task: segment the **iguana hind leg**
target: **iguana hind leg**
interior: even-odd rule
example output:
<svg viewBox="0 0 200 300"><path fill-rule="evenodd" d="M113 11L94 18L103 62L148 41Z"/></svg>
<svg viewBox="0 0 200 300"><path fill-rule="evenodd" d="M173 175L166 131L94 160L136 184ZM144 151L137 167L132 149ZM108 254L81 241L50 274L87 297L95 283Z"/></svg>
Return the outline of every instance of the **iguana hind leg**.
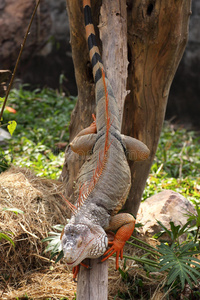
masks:
<svg viewBox="0 0 200 300"><path fill-rule="evenodd" d="M96 139L96 134L97 130L96 125L96 120L94 114L93 116L94 120L89 127L86 128L80 131L70 144L70 146L73 152L77 153L80 155L86 155L90 153L95 143Z"/></svg>
<svg viewBox="0 0 200 300"><path fill-rule="evenodd" d="M118 230L117 231L114 237L114 241L111 237L111 242L110 240L108 244L111 246L104 254L105 257L102 260L102 262L109 258L111 256L115 253L116 253L116 269L120 268L119 267L119 261L118 263L119 255L122 260L123 256L123 248L126 242L130 237L131 236L135 226L135 218L131 215L127 213L122 213L116 215L112 217L108 228L106 228L106 231L114 230Z"/></svg>

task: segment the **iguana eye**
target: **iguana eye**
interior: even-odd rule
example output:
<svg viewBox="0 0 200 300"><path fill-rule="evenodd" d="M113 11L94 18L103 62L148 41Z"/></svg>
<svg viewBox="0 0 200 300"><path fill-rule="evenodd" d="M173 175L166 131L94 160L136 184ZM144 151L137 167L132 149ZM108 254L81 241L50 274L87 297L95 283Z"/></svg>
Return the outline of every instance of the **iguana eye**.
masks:
<svg viewBox="0 0 200 300"><path fill-rule="evenodd" d="M108 239L107 234L104 238L104 242L106 249L108 245Z"/></svg>

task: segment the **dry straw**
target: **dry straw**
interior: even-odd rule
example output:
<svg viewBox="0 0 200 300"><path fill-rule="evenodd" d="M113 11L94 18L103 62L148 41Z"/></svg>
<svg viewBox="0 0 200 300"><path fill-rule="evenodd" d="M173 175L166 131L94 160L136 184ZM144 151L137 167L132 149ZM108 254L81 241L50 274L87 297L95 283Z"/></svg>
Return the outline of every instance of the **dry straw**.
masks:
<svg viewBox="0 0 200 300"><path fill-rule="evenodd" d="M9 171L5 172L0 175L0 231L8 234L14 240L15 248L10 243L3 239L0 242L0 298L5 299L10 299L19 296L17 290L21 287L21 297L23 292L29 292L30 287L29 284L33 279L34 284L33 287L34 292L42 295L44 291L48 290L46 285L51 286L51 292L47 291L47 295L52 292L54 296L52 280L51 275L49 269L53 263L49 261L48 255L43 253L45 246L41 241L43 238L47 237L52 225L59 224L65 224L69 213L68 209L64 201L58 194L63 191L63 187L60 182L52 180L38 178L32 172L27 169L16 168L12 167ZM10 208L18 208L25 213L17 215L12 212L2 211L3 207ZM63 277L72 278L65 266L57 265L64 270L58 272ZM44 275L49 276L49 285L47 278L43 281ZM36 284L38 274L42 272L42 275L38 275L40 279ZM37 284L40 285L40 289L38 290ZM34 295L34 299L42 299L36 297ZM63 288L67 288L65 283Z"/></svg>

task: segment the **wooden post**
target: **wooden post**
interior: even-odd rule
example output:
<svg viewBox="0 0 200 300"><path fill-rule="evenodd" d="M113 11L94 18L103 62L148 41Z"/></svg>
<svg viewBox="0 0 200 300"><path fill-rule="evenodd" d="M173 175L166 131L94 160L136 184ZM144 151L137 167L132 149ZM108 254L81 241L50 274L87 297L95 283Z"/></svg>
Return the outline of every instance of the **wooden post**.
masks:
<svg viewBox="0 0 200 300"><path fill-rule="evenodd" d="M101 263L101 258L97 259L87 259L83 262L85 263L91 267L90 269L86 269L85 267L81 266L80 269L78 276L77 291L77 300L99 300L108 299L108 261Z"/></svg>

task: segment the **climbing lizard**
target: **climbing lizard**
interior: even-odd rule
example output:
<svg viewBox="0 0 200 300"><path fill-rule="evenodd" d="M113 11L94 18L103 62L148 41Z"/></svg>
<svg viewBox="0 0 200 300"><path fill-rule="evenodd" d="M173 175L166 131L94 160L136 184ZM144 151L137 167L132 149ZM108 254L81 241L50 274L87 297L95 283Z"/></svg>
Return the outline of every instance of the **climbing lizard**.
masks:
<svg viewBox="0 0 200 300"><path fill-rule="evenodd" d="M61 236L62 247L65 261L68 266L75 267L79 265L85 258L97 258L104 255L103 261L109 258L112 254L116 253L116 270L119 266L118 259L123 257L123 248L126 242L130 237L134 229L135 224L135 220L133 216L127 213L121 213L117 214L125 202L129 192L131 184L131 175L128 163L127 158L136 161L141 161L147 159L149 155L149 150L145 144L138 140L120 133L121 126L118 107L109 81L106 75L98 47L96 41L94 27L92 21L90 0L83 0L83 5L86 33L95 86L96 112L96 119L93 114L94 121L90 126L82 130L69 145L74 152L85 155L89 153L92 153L88 160L84 163L79 173L76 184L77 191L77 199L75 205L68 203L72 211L72 215ZM76 277L77 267L73 270ZM109 234L116 230L116 234Z"/></svg>

